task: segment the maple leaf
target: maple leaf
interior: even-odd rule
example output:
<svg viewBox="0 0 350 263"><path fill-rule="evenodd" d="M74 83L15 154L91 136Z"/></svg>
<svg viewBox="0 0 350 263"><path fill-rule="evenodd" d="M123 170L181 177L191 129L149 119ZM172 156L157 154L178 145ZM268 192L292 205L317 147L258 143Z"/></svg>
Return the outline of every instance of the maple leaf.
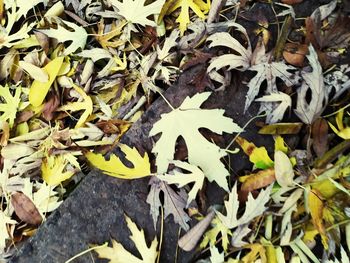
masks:
<svg viewBox="0 0 350 263"><path fill-rule="evenodd" d="M176 20L179 24L179 29L181 33L182 36L186 30L188 25L190 22L189 9L191 9L199 18L203 19L205 18L205 14L209 11L210 7L210 1L205 2L202 0L173 0L171 1L167 1L163 8L164 9L166 14L170 14L172 13L179 8L181 8L181 10L177 19Z"/></svg>
<svg viewBox="0 0 350 263"><path fill-rule="evenodd" d="M265 46L262 40L260 40L257 45L252 58L252 66L248 69L251 71L256 71L256 75L249 81L248 86L244 111L246 111L251 104L259 93L262 83L266 80L267 84L266 91L267 94L277 93L276 79L278 78L284 81L288 87L297 84L299 81L299 76L296 74L288 71L296 70L293 66L289 66L283 62L277 62L271 61L272 52L265 53Z"/></svg>
<svg viewBox="0 0 350 263"><path fill-rule="evenodd" d="M207 70L209 72L213 70L218 70L224 67L228 66L228 70L235 69L239 69L237 70L243 71L247 70L250 66L250 61L252 54L251 46L245 29L241 25L237 24L232 24L239 32L243 33L248 40L248 48L245 48L239 41L234 38L227 32L222 32L216 33L207 38L207 41L211 41L209 48L220 46L228 47L238 54L226 54L216 57L212 59L209 66Z"/></svg>
<svg viewBox="0 0 350 263"><path fill-rule="evenodd" d="M55 80L63 63L64 57L56 57L56 58L49 62L43 69L44 72L48 74L48 79L46 82L42 82L38 80L34 80L30 88L29 93L29 101L32 105L36 107L41 105L43 102L51 86Z"/></svg>
<svg viewBox="0 0 350 263"><path fill-rule="evenodd" d="M303 70L301 74L304 80L301 87L298 90L297 105L295 111L296 115L306 124L310 124L319 117L327 103L327 96L324 83L323 78L322 68L318 60L317 52L311 44L309 47L309 55L305 56L307 57L312 68L312 72L308 72ZM307 97L308 91L311 91L311 100Z"/></svg>
<svg viewBox="0 0 350 263"><path fill-rule="evenodd" d="M290 107L291 107L292 101L290 96L282 92L278 92L267 95L266 95L254 101L263 102L261 106L260 111L266 111L267 115L266 120L267 123L275 123L281 120L282 120L286 110Z"/></svg>
<svg viewBox="0 0 350 263"><path fill-rule="evenodd" d="M123 179L135 179L145 177L151 175L150 169L150 165L148 155L146 152L143 158L136 149L120 143L119 147L125 155L125 158L132 163L134 167L130 168L124 165L120 159L115 155L111 155L109 161L106 161L102 154L97 154L90 152L86 153L85 156L90 163L97 168L101 170L106 174L115 177Z"/></svg>
<svg viewBox="0 0 350 263"><path fill-rule="evenodd" d="M159 208L162 206L161 201L159 196L161 191L163 192L164 196L164 218L167 218L171 214L173 215L174 221L180 225L185 231L189 231L189 227L187 223L190 219L190 218L184 210L186 203L186 194L182 188L177 194L170 186L169 186L164 182L160 180L155 177L152 177L149 183L151 187L150 191L147 197L147 203L150 204L150 213L152 216L154 227L156 230L156 225L159 214Z"/></svg>
<svg viewBox="0 0 350 263"><path fill-rule="evenodd" d="M15 87L16 88L14 96L13 97L11 93L8 84L4 87L0 85L0 95L4 103L0 103L0 112L1 112L0 116L0 120L3 121L7 121L9 122L9 126L12 127L14 123L19 106L21 101L20 97L21 93L21 86Z"/></svg>
<svg viewBox="0 0 350 263"><path fill-rule="evenodd" d="M195 199L198 191L202 188L205 176L201 170L196 166L189 164L185 162L177 161L172 161L173 164L180 168L188 171L192 173L186 174L179 172L175 170L173 175L158 175L157 177L163 181L167 182L169 184L178 184L179 188L190 183L194 183L194 184L192 188L188 194L188 198L186 208L190 203L191 201Z"/></svg>
<svg viewBox="0 0 350 263"><path fill-rule="evenodd" d="M68 179L74 175L75 171L64 171L68 163L68 160L63 157L65 156L60 155L58 156L49 156L45 159L43 161L41 167L42 176L44 180L47 184L51 186L55 186Z"/></svg>
<svg viewBox="0 0 350 263"><path fill-rule="evenodd" d="M93 110L93 105L91 97L86 94L83 89L82 89L73 83L70 83L74 89L84 100L85 101L79 102L81 101L68 103L64 105L57 109L57 111L77 111L84 110L84 112L80 117L77 123L76 124L75 128L79 128L84 125L84 124L86 120L92 112Z"/></svg>
<svg viewBox="0 0 350 263"><path fill-rule="evenodd" d="M248 223L256 217L261 215L266 209L265 205L270 199L270 194L272 187L269 187L265 190L261 191L255 200L250 192L248 195L248 199L245 205L245 212L238 220L237 216L239 205L237 190L237 182L230 192L228 201L225 201L225 206L227 215L225 216L221 213L217 211L217 215L224 225L230 229L243 225Z"/></svg>
<svg viewBox="0 0 350 263"><path fill-rule="evenodd" d="M60 19L57 17L51 17L56 20L57 24L57 29L52 28L39 30L39 32L41 32L48 36L48 37L57 39L58 42L63 43L67 41L71 41L71 43L65 50L63 54L65 56L75 52L76 50L80 48L83 50L85 46L87 39L88 35L84 28L73 23ZM74 31L70 31L61 25L62 24L72 29Z"/></svg>
<svg viewBox="0 0 350 263"><path fill-rule="evenodd" d="M148 18L150 16L159 14L165 1L166 0L157 0L151 3L152 4L145 5L146 0L122 0L122 3L118 0L108 0L112 5L118 9L117 13L123 17L129 22L135 24L139 24L145 26L156 26L156 23Z"/></svg>
<svg viewBox="0 0 350 263"><path fill-rule="evenodd" d="M208 244L209 242L210 246L214 246L216 244L217 240L219 234L221 234L222 239L221 237L222 244L224 251L227 251L229 243L229 238L232 234L232 233L223 223L217 216L212 220L211 225L212 223L212 229L211 229L204 234L204 236L203 240L200 245L200 248L205 248Z"/></svg>
<svg viewBox="0 0 350 263"><path fill-rule="evenodd" d="M30 38L29 37L28 32L32 30L34 23L32 23L28 25L28 23L24 23L17 32L13 32L13 28L15 23L17 19L17 11L16 13L17 8L16 4L13 0L10 7L6 6L7 12L7 22L6 27L3 27L1 23L0 28L0 49L3 47L7 47L9 48L15 45L24 39ZM11 11L8 10L11 9Z"/></svg>
<svg viewBox="0 0 350 263"><path fill-rule="evenodd" d="M99 257L102 258L109 259L111 263L124 263L128 262L133 263L155 263L158 256L157 248L158 244L156 236L149 247L148 246L145 240L145 237L143 229L139 230L137 226L129 217L125 215L125 219L128 227L131 233L130 238L134 244L142 258L140 259L131 254L128 250L125 249L123 245L116 241L112 239L112 248L110 247L95 248L94 250L98 253Z"/></svg>
<svg viewBox="0 0 350 263"><path fill-rule="evenodd" d="M18 8L17 13L16 11L17 16L16 20L19 20L22 16L26 16L26 15L30 10L34 9L34 7L40 3L43 3L46 8L46 6L48 2L48 0L15 0L16 4L16 5Z"/></svg>
<svg viewBox="0 0 350 263"><path fill-rule="evenodd" d="M206 128L216 133L221 134L224 132L230 133L235 132L242 132L242 129L229 118L224 116L223 117L224 109L200 109L200 107L211 94L210 92L204 92L193 96L192 98L188 97L184 100L180 107L173 109L170 113L162 114L160 120L154 124L148 136L153 136L159 133L163 133L152 150L156 155L156 163L158 173L163 173L167 171L169 162L173 160L176 141L181 135L185 142L188 150L188 159L189 163L200 167L203 172L209 181L215 181L220 186L226 190L228 189L226 178L229 174L225 167L221 162L220 159L228 154L222 149L213 143L209 142L199 131L200 128Z"/></svg>

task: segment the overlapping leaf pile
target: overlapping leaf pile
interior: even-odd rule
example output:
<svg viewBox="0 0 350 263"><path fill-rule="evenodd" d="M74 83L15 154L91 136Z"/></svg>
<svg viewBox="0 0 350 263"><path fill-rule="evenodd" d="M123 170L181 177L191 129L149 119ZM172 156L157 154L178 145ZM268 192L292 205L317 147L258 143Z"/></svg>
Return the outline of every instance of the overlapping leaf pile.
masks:
<svg viewBox="0 0 350 263"><path fill-rule="evenodd" d="M247 30L235 20L238 14L251 8L249 1L155 0L58 1L36 0L0 1L0 48L2 57L0 63L0 139L1 153L0 193L2 199L0 213L0 254L3 259L10 255L12 244L33 233L46 216L60 205L67 189L81 178L83 166L89 164L114 177L125 179L135 179L151 175L148 201L155 228L161 209L187 232L178 242L184 251L196 248L211 252L203 255L200 262L321 262L346 262L350 245L350 218L349 193L350 157L347 153L350 136L348 108L349 66L335 63L347 52L350 34L341 24L348 19L340 12L342 5L334 1L315 10L301 26L299 41L287 43L289 21L297 20L293 7L282 3L270 3L271 7L284 22L277 40L271 37L268 19L257 15L257 30ZM137 149L117 142L152 101L177 79L180 71L208 61L208 68L193 80L197 90L211 89L186 98L178 108L173 108L152 126L149 136L159 136L151 153L140 154ZM275 138L274 154L244 139L244 130L225 115L223 109L200 108L213 92L231 88L231 73L239 73L247 83L245 111L255 102L260 103L260 111L266 113L266 124L259 132ZM98 255L114 262L156 262L160 249L156 237L148 247L143 232L126 216L133 241L142 259L131 254L119 243L113 240L113 248L97 248ZM239 177L237 182L232 183L230 170L222 160L232 152L215 144L202 133L203 128L220 135L228 132L252 163L252 171ZM193 208L206 180L216 184L228 193L227 199L207 213ZM174 160L174 155L180 136L187 147L187 160ZM125 155L125 161L110 153L117 145ZM188 223L195 215L199 222L191 231ZM148 156L153 153L155 157L155 167L151 167ZM298 142L293 143L284 134L293 135ZM294 123L277 123L292 117ZM323 248L323 253L314 253L313 248Z"/></svg>

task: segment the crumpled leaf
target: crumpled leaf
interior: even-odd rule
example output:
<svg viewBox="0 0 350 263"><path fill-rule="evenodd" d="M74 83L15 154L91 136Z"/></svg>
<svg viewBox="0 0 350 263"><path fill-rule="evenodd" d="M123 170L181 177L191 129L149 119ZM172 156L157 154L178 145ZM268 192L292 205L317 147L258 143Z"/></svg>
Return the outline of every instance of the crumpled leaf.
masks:
<svg viewBox="0 0 350 263"><path fill-rule="evenodd" d="M132 148L124 144L120 144L119 147L124 154L127 160L132 163L133 167L134 168L130 168L124 165L122 161L116 155L112 154L107 162L102 154L97 154L90 152L86 153L85 156L90 163L97 168L101 170L106 174L115 177L123 179L135 179L145 177L151 175L150 168L150 164L147 152L143 157L140 155L136 148Z"/></svg>
<svg viewBox="0 0 350 263"><path fill-rule="evenodd" d="M75 24L55 17L54 19L57 21L57 29L52 28L48 29L44 29L38 30L41 32L48 36L48 37L57 39L59 43L63 43L67 41L71 41L70 45L66 48L63 54L65 56L75 52L76 50L80 48L83 50L85 46L87 39L88 35L84 28L85 27L78 26ZM74 30L70 31L63 27L62 24L72 29Z"/></svg>
<svg viewBox="0 0 350 263"><path fill-rule="evenodd" d="M91 97L86 94L83 89L82 89L73 83L71 83L71 84L75 91L77 91L83 99L82 103L81 101L80 101L68 103L62 106L57 109L59 111L77 111L84 110L84 112L80 117L77 123L76 124L75 128L79 128L84 125L84 124L86 120L92 112L93 110L93 103Z"/></svg>
<svg viewBox="0 0 350 263"><path fill-rule="evenodd" d="M160 13L165 0L157 0L152 2L151 4L145 5L146 1L144 0L122 0L122 3L118 0L108 0L112 5L118 9L117 13L123 17L129 22L135 24L139 24L144 26L148 25L149 26L156 26L156 23L148 18L149 16L153 15L157 15Z"/></svg>
<svg viewBox="0 0 350 263"><path fill-rule="evenodd" d="M4 87L0 85L0 95L4 103L0 103L0 120L3 121L8 121L9 123L10 129L14 124L14 123L19 106L21 101L20 97L21 93L21 87L19 86L15 87L15 93L13 97L11 93L8 84Z"/></svg>
<svg viewBox="0 0 350 263"><path fill-rule="evenodd" d="M210 182L215 180L221 188L228 189L226 178L229 174L225 167L221 162L220 159L228 154L225 151L216 145L208 141L199 131L200 128L207 128L214 132L221 134L224 132L230 133L235 132L242 132L242 129L229 118L223 116L224 110L220 109L200 109L200 105L210 96L211 92L204 92L193 96L192 98L187 97L179 107L166 114L162 114L160 120L154 124L148 136L153 136L159 133L163 133L152 150L156 155L157 173L162 173L167 171L169 163L174 157L175 144L179 136L182 136L186 144L188 151L188 163L199 166Z"/></svg>
<svg viewBox="0 0 350 263"><path fill-rule="evenodd" d="M313 123L321 114L327 101L327 96L326 91L324 87L323 75L322 68L318 60L317 52L311 44L309 47L309 55L307 55L308 60L312 68L312 72L308 72L303 70L301 74L304 80L303 84L298 90L297 105L295 111L296 114L304 123L309 124ZM307 98L308 91L311 91L311 99Z"/></svg>
<svg viewBox="0 0 350 263"><path fill-rule="evenodd" d="M228 201L225 201L226 215L225 217L221 212L216 211L217 215L224 225L230 229L232 229L238 226L246 224L256 217L261 215L267 208L265 205L270 199L270 195L272 187L268 187L266 190L262 190L259 194L255 200L250 192L248 195L248 199L245 205L245 212L239 219L237 214L238 212L239 204L237 190L237 182L230 192Z"/></svg>
<svg viewBox="0 0 350 263"><path fill-rule="evenodd" d="M159 195L162 191L164 195L164 219L168 217L171 213L173 215L174 221L180 225L185 231L189 231L189 227L187 223L190 219L190 218L184 210L186 204L187 196L183 189L182 189L177 193L169 186L164 182L154 177L150 180L151 189L147 197L147 203L150 204L150 213L152 216L155 230L159 214L159 210L162 205Z"/></svg>
<svg viewBox="0 0 350 263"><path fill-rule="evenodd" d="M42 82L38 80L34 80L30 88L29 95L29 102L35 107L36 107L40 106L43 102L51 86L56 78L63 63L64 57L56 57L56 58L49 62L43 69L48 75L49 78L47 82Z"/></svg>
<svg viewBox="0 0 350 263"><path fill-rule="evenodd" d="M173 170L174 174L172 176L171 174L167 175L158 175L157 177L161 180L166 182L169 184L178 184L179 188L190 183L194 183L194 184L192 188L188 194L188 198L186 208L190 203L191 201L195 199L198 192L201 188L202 188L205 176L201 170L196 166L189 164L185 162L177 161L173 161L172 163L177 167L188 171L191 173L182 173L175 170Z"/></svg>
<svg viewBox="0 0 350 263"><path fill-rule="evenodd" d="M95 250L98 254L99 258L103 258L108 259L110 263L124 263L128 262L133 263L155 263L158 256L157 245L158 247L158 242L156 236L153 240L150 246L147 245L143 229L139 230L137 226L129 217L125 215L125 219L128 227L131 233L130 238L135 245L142 259L139 258L130 253L128 250L126 250L122 244L112 239L112 248L110 247L95 248Z"/></svg>

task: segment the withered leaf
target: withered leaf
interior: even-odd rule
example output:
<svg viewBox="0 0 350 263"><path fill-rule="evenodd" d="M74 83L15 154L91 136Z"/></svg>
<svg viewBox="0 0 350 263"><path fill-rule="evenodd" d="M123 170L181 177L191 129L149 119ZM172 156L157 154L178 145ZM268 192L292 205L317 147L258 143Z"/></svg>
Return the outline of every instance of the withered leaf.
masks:
<svg viewBox="0 0 350 263"><path fill-rule="evenodd" d="M11 196L11 203L13 206L16 214L22 221L32 225L38 225L42 222L42 218L38 210L34 204L31 199L24 194L20 192L14 192Z"/></svg>
<svg viewBox="0 0 350 263"><path fill-rule="evenodd" d="M319 157L323 156L328 149L328 125L327 121L321 118L319 118L313 123L311 133L312 133L313 143L312 145L313 149L317 155Z"/></svg>

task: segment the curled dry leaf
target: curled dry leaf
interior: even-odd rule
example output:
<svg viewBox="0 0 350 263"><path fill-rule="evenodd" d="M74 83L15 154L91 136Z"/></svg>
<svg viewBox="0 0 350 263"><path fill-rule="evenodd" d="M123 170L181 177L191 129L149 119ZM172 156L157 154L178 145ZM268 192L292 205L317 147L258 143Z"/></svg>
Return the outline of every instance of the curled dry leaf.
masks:
<svg viewBox="0 0 350 263"><path fill-rule="evenodd" d="M32 225L39 225L42 221L42 217L34 204L31 199L24 194L19 192L14 192L11 196L11 204L13 205L15 212L20 219L25 222Z"/></svg>

